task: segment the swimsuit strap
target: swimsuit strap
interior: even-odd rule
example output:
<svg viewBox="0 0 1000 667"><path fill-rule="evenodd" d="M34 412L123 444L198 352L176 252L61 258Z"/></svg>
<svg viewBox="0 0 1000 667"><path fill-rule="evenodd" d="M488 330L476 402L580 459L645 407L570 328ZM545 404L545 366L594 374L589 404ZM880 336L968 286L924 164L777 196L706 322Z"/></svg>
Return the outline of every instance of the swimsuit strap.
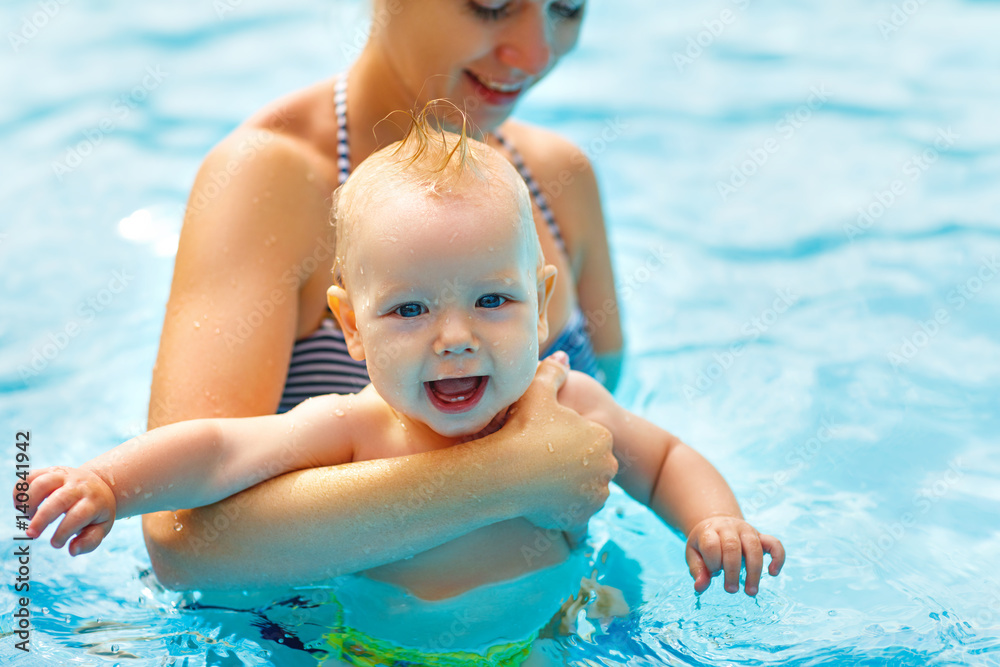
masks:
<svg viewBox="0 0 1000 667"><path fill-rule="evenodd" d="M520 154L509 140L496 130L494 136L500 144L510 155L514 165L525 182L534 201L538 207L546 223L556 242L565 254L566 247L553 213L544 194Z"/></svg>
<svg viewBox="0 0 1000 667"><path fill-rule="evenodd" d="M350 166L347 119L347 97L348 73L345 72L337 78L334 89L334 101L336 110L338 130L338 178L340 186L345 183L350 173Z"/></svg>

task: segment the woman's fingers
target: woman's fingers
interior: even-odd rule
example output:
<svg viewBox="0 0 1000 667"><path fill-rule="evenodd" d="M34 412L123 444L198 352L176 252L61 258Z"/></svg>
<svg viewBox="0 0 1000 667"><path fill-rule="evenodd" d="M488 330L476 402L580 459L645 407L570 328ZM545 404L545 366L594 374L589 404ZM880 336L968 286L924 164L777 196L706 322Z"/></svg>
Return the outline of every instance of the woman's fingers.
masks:
<svg viewBox="0 0 1000 667"><path fill-rule="evenodd" d="M542 361L536 372L536 378L535 382L540 383L553 398L565 383L569 375L570 370L568 356L564 351L557 351Z"/></svg>

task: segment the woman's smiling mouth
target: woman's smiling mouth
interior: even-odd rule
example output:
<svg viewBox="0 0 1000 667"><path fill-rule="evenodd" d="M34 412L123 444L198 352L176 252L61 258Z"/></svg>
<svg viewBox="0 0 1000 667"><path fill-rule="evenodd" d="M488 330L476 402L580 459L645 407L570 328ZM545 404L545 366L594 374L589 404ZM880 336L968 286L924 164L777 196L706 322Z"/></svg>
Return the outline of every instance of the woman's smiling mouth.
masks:
<svg viewBox="0 0 1000 667"><path fill-rule="evenodd" d="M471 376L467 377L454 378L425 382L424 386L430 401L439 411L451 414L469 411L476 406L482 397L489 380L488 376Z"/></svg>
<svg viewBox="0 0 1000 667"><path fill-rule="evenodd" d="M478 75L466 70L465 73L473 85L478 97L494 105L508 105L516 101L527 87L527 81L523 80L515 83L503 83Z"/></svg>

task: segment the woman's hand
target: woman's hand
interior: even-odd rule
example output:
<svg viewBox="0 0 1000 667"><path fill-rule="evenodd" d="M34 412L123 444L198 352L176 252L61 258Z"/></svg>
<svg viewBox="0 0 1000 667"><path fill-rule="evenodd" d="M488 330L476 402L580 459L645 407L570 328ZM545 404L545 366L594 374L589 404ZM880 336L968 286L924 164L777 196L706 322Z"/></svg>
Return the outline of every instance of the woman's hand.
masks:
<svg viewBox="0 0 1000 667"><path fill-rule="evenodd" d="M557 352L542 362L531 385L522 398L512 406L508 421L496 435L506 437L505 454L517 461L520 478L514 481L524 502L523 516L541 528L552 528L577 534L584 529L590 517L603 506L609 495L608 484L617 472L618 464L613 454L611 434L607 429L582 417L572 409L559 405L556 395L570 373L565 352Z"/></svg>
<svg viewBox="0 0 1000 667"><path fill-rule="evenodd" d="M32 520L26 531L27 537L36 538L61 515L66 515L51 538L51 545L58 549L65 545L71 536L76 535L69 545L69 553L73 556L93 551L109 532L115 519L116 499L113 492L106 482L91 470L56 466L33 471L26 480L29 485L27 514Z"/></svg>
<svg viewBox="0 0 1000 667"><path fill-rule="evenodd" d="M745 560L746 570L745 592L752 597L757 594L763 567L763 553L771 554L768 571L771 576L778 576L785 559L785 551L780 541L773 536L760 533L744 520L729 516L715 516L699 522L692 530L687 540L686 557L691 575L695 580L695 592L702 593L710 586L712 576L724 571L724 589L730 593L738 593L741 568Z"/></svg>

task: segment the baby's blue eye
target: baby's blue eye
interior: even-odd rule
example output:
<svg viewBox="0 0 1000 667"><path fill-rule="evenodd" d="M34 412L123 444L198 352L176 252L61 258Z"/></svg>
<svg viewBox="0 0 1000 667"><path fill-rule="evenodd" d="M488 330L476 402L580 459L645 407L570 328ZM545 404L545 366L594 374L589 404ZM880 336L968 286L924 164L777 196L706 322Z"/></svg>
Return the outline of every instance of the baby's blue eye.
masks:
<svg viewBox="0 0 1000 667"><path fill-rule="evenodd" d="M476 305L479 307L491 309L497 308L507 301L506 297L496 294L488 294L479 298Z"/></svg>
<svg viewBox="0 0 1000 667"><path fill-rule="evenodd" d="M419 316L425 312L424 306L418 303L407 303L399 306L392 311L393 312L404 318L411 318Z"/></svg>

